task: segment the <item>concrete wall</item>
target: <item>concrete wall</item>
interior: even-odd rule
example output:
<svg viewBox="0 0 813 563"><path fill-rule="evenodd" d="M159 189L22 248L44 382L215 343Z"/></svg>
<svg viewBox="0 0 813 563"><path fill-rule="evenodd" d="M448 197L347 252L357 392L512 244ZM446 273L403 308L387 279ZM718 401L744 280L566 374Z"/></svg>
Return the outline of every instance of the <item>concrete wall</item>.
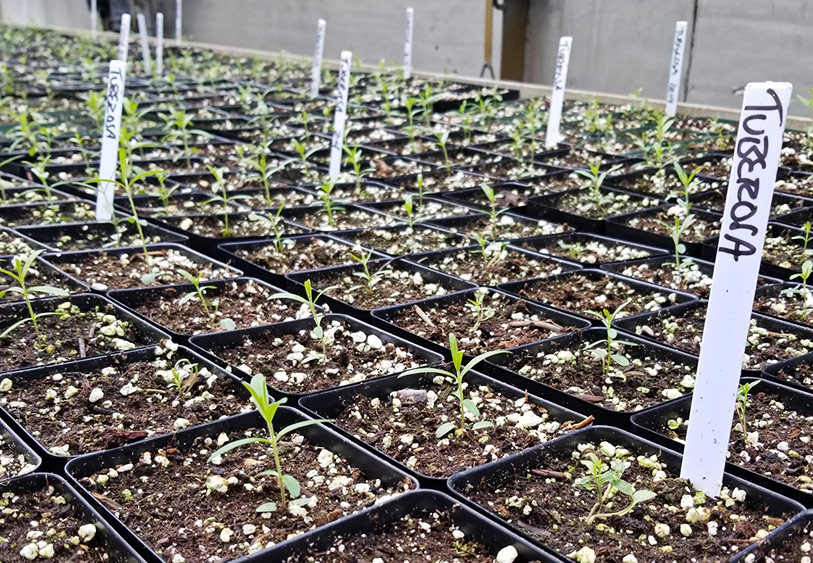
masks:
<svg viewBox="0 0 813 563"><path fill-rule="evenodd" d="M90 29L90 19L87 0L0 0L0 11L3 21L21 24L29 23L44 26L57 26Z"/></svg>
<svg viewBox="0 0 813 563"><path fill-rule="evenodd" d="M574 36L568 82L571 87L626 95L641 86L645 96L662 99L665 95L667 73L675 21L689 21L689 41L684 62L684 85L681 101L739 108L741 100L735 91L750 81L792 81L796 93L806 94L806 88L813 85L813 79L805 61L813 55L813 3L804 0L530 0L526 47L524 81L551 83L558 39L562 35ZM795 101L790 110L797 114L806 114L806 110Z"/></svg>
<svg viewBox="0 0 813 563"><path fill-rule="evenodd" d="M317 18L322 17L327 21L325 57L337 58L342 50L350 50L365 62L375 64L384 57L388 61L402 61L405 7L412 6L415 12L413 67L421 70L479 76L483 60L484 26L484 2L479 0L187 0L184 4L184 34L195 40L226 45L273 50L282 50L305 55L312 55ZM494 24L494 66L498 76L501 32L501 20L497 11Z"/></svg>

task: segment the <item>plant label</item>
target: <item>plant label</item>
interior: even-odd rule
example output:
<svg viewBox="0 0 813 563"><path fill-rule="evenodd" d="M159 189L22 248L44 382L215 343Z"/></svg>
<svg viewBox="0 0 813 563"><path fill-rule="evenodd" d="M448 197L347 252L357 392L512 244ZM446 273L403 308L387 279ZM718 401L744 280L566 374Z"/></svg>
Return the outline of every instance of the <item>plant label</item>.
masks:
<svg viewBox="0 0 813 563"><path fill-rule="evenodd" d="M96 210L96 220L101 222L111 220L113 213L113 206L115 190L114 185L111 181L116 179L121 122L125 85L126 62L118 60L112 60L109 67L108 80L105 102L105 113L102 133L100 162L98 175L100 180L97 191Z"/></svg>
<svg viewBox="0 0 813 563"><path fill-rule="evenodd" d="M182 42L182 20L183 4L183 0L176 0L175 27L175 42L177 46L180 46Z"/></svg>
<svg viewBox="0 0 813 563"><path fill-rule="evenodd" d="M164 17L163 13L159 12L156 15L156 67L155 69L156 77L162 76L163 70L163 37Z"/></svg>
<svg viewBox="0 0 813 563"><path fill-rule="evenodd" d="M414 10L411 6L405 9L405 38L403 60L403 75L405 79L411 78L412 60L413 29L414 27Z"/></svg>
<svg viewBox="0 0 813 563"><path fill-rule="evenodd" d="M674 116L677 111L677 107L680 91L680 84L682 69L682 64L687 34L687 21L678 21L676 25L672 52L670 61L668 86L666 98L665 112L667 116Z"/></svg>
<svg viewBox="0 0 813 563"><path fill-rule="evenodd" d="M743 357L749 330L757 277L759 270L792 87L790 83L751 83L746 86L725 205L697 372L681 476L690 480L696 488L714 497L720 493Z"/></svg>
<svg viewBox="0 0 813 563"><path fill-rule="evenodd" d="M318 96L319 92L321 75L321 69L324 47L326 27L326 21L320 18L317 23L317 29L315 46L311 74L311 86L310 93L312 98Z"/></svg>
<svg viewBox="0 0 813 563"><path fill-rule="evenodd" d="M131 16L128 12L121 15L121 19L118 52L118 60L119 60L125 63L127 62L129 47L129 35L131 24Z"/></svg>
<svg viewBox="0 0 813 563"><path fill-rule="evenodd" d="M97 39L98 27L98 17L97 0L91 0L90 7L90 16L91 34L94 41Z"/></svg>
<svg viewBox="0 0 813 563"><path fill-rule="evenodd" d="M137 14L137 19L144 69L145 74L150 75L152 71L152 67L148 35L148 31L146 19L143 13Z"/></svg>
<svg viewBox="0 0 813 563"><path fill-rule="evenodd" d="M329 167L329 177L331 181L335 182L338 177L340 171L343 149L344 133L347 111L352 55L351 51L342 51L340 61L338 81L338 88L335 111L333 133L331 144L330 160Z"/></svg>
<svg viewBox="0 0 813 563"><path fill-rule="evenodd" d="M572 37L562 37L560 40L557 55L555 73L550 102L545 144L547 148L555 147L560 142L560 124L566 84L570 53L572 42Z"/></svg>

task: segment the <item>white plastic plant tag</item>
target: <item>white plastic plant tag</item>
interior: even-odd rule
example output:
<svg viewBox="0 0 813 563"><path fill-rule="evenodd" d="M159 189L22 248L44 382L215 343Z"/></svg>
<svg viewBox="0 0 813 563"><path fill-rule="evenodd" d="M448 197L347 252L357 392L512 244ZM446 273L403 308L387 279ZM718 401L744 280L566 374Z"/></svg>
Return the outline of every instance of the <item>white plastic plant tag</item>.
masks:
<svg viewBox="0 0 813 563"><path fill-rule="evenodd" d="M411 76L412 64L412 50L413 40L414 18L414 11L412 7L408 7L405 11L405 37L403 59L403 75L405 79L409 79Z"/></svg>
<svg viewBox="0 0 813 563"><path fill-rule="evenodd" d="M560 126L568 69L572 41L572 37L561 37L558 47L554 80L552 90L547 126L545 145L548 148L554 147L560 142Z"/></svg>
<svg viewBox="0 0 813 563"><path fill-rule="evenodd" d="M90 7L90 15L91 35L94 42L97 38L98 28L98 17L97 0L91 0Z"/></svg>
<svg viewBox="0 0 813 563"><path fill-rule="evenodd" d="M665 114L670 117L675 115L677 111L677 107L680 91L680 84L682 69L682 64L687 34L687 21L678 21L676 25L672 52L670 62L668 87L666 97Z"/></svg>
<svg viewBox="0 0 813 563"><path fill-rule="evenodd" d="M144 68L145 74L150 75L152 71L151 57L148 36L148 31L146 19L144 13L139 13L137 16L137 21Z"/></svg>
<svg viewBox="0 0 813 563"><path fill-rule="evenodd" d="M156 65L155 69L156 77L161 77L163 73L163 45L164 33L163 29L164 25L164 17L163 13L159 12L156 15Z"/></svg>
<svg viewBox="0 0 813 563"><path fill-rule="evenodd" d="M121 19L118 52L118 58L116 59L126 63L127 61L129 49L129 35L131 24L131 16L128 12L121 15Z"/></svg>
<svg viewBox="0 0 813 563"><path fill-rule="evenodd" d="M329 176L330 180L335 182L338 177L340 171L343 152L344 131L347 114L347 107L349 90L352 55L351 51L342 51L340 61L338 84L338 88L335 111L333 133L331 144L330 160L329 167Z"/></svg>
<svg viewBox="0 0 813 563"><path fill-rule="evenodd" d="M790 83L751 83L746 86L718 246L712 286L707 310L681 475L706 494L717 496L720 491L744 352L749 331L752 307L761 259L792 87Z"/></svg>
<svg viewBox="0 0 813 563"><path fill-rule="evenodd" d="M177 46L180 46L182 42L182 20L183 4L183 0L176 0L175 30L175 42Z"/></svg>
<svg viewBox="0 0 813 563"><path fill-rule="evenodd" d="M319 93L321 77L321 70L324 47L326 27L326 21L320 18L317 23L317 29L314 53L311 72L311 84L310 93L311 97L316 97Z"/></svg>
<svg viewBox="0 0 813 563"><path fill-rule="evenodd" d="M100 162L98 175L100 180L97 191L96 212L96 220L101 222L111 220L113 213L113 205L115 194L115 186L110 180L116 180L121 122L125 85L126 62L118 60L112 60L109 67L108 80L105 102L105 113L102 133Z"/></svg>

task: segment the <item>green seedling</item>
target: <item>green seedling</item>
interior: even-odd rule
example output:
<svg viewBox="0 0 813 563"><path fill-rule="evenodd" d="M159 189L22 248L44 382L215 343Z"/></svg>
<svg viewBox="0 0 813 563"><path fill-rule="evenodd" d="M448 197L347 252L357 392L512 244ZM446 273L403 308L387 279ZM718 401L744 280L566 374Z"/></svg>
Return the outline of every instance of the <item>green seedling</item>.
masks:
<svg viewBox="0 0 813 563"><path fill-rule="evenodd" d="M436 144L442 152L444 160L444 165L447 172L451 172L451 165L448 154L447 148L447 144L449 136L449 131L444 131L442 132L436 132L435 134L437 138Z"/></svg>
<svg viewBox="0 0 813 563"><path fill-rule="evenodd" d="M581 463L587 468L589 473L585 476L576 480L574 484L587 490L595 492L597 499L586 519L586 524L591 525L598 519L606 520L612 518L621 517L629 513L638 505L653 499L657 496L654 492L646 490L635 490L632 485L622 479L624 469L623 464L620 460L613 460L609 467L593 452L586 454L587 459L582 459ZM617 491L628 497L630 501L628 505L620 510L612 512L604 512L605 508Z"/></svg>
<svg viewBox="0 0 813 563"><path fill-rule="evenodd" d="M810 221L804 223L802 228L803 234L792 237L792 240L797 240L801 241L803 246L802 251L802 259L802 264L812 252L813 254L813 249L809 249L809 245L811 238L811 231L813 227Z"/></svg>
<svg viewBox="0 0 813 563"><path fill-rule="evenodd" d="M483 183L480 187L489 204L489 215L492 226L496 226L498 220L498 216L506 210L499 210L497 206L497 199L495 191L493 187L487 184Z"/></svg>
<svg viewBox="0 0 813 563"><path fill-rule="evenodd" d="M344 209L343 207L335 203L332 198L332 194L335 184L332 179L318 187L320 193L318 197L322 202L322 209L319 211L326 214L328 225L332 227L336 226L335 212Z"/></svg>
<svg viewBox="0 0 813 563"><path fill-rule="evenodd" d="M490 319L496 314L496 311L491 307L486 306L484 301L488 291L485 289L479 289L474 292L472 299L468 299L466 305L473 313L475 318L475 322L471 330L475 332L479 329L483 321Z"/></svg>
<svg viewBox="0 0 813 563"><path fill-rule="evenodd" d="M413 202L412 196L409 194L404 195L404 202L402 206L406 215L409 228L412 229L414 225L416 208Z"/></svg>
<svg viewBox="0 0 813 563"><path fill-rule="evenodd" d="M184 358L174 364L170 371L172 379L172 384L175 388L177 392L179 401L195 384L199 380L200 368L199 364L190 361Z"/></svg>
<svg viewBox="0 0 813 563"><path fill-rule="evenodd" d="M345 146L344 151L346 154L345 163L351 165L356 181L356 188L360 190L362 179L366 176L375 171L375 169L371 167L364 168L363 152L357 144L352 146Z"/></svg>
<svg viewBox="0 0 813 563"><path fill-rule="evenodd" d="M370 291L380 279L378 272L372 273L369 267L369 261L372 256L373 250L371 249L366 252L359 252L358 255L351 253L349 255L352 260L362 266L362 272L353 272L353 276L360 278L365 281L366 287Z"/></svg>
<svg viewBox="0 0 813 563"><path fill-rule="evenodd" d="M38 320L43 317L59 314L55 312L36 313L30 300L37 296L67 297L69 293L63 289L46 285L34 286L28 286L27 279L36 260L45 251L37 250L32 252L25 258L13 257L11 269L0 269L0 275L10 277L17 285L9 287L0 291L0 298L10 293L18 294L25 303L29 316L25 319L14 323L3 331L0 335L0 339L7 337L25 323L32 322L38 343L41 339Z"/></svg>
<svg viewBox="0 0 813 563"><path fill-rule="evenodd" d="M621 168L620 164L601 172L602 163L600 159L596 161L588 164L589 170L580 169L575 171L575 173L589 180L587 187L594 205L599 208L604 208L606 198L601 190L606 177Z"/></svg>
<svg viewBox="0 0 813 563"><path fill-rule="evenodd" d="M274 418L280 406L286 403L286 398L272 402L269 396L265 376L261 374L257 374L252 377L250 384L242 382L243 386L249 391L252 400L266 424L268 437L254 437L244 438L229 442L211 454L208 461L218 458L239 447L254 444L264 444L271 447L275 469L260 472L258 476L273 476L277 478L282 506L287 508L286 489L295 503L299 497L302 489L296 478L283 472L280 455L280 440L287 434L300 430L305 427L330 421L326 419L306 420L289 425L276 432L273 423ZM278 508L276 502L271 501L258 506L256 512L275 512Z"/></svg>
<svg viewBox="0 0 813 563"><path fill-rule="evenodd" d="M202 275L194 275L183 269L178 269L176 272L193 285L194 291L189 292L182 297L179 303L182 305L191 300L197 298L210 322L213 323L217 318L219 306L219 300L215 300L209 301L204 294L208 290L213 290L217 288L212 285L202 285ZM220 326L226 330L233 330L237 327L232 319L226 318L220 321Z"/></svg>
<svg viewBox="0 0 813 563"><path fill-rule="evenodd" d="M743 439L747 439L747 411L749 400L749 395L751 391L760 381L753 381L751 382L743 383L738 386L735 405L735 412L740 425L740 429Z"/></svg>
<svg viewBox="0 0 813 563"><path fill-rule="evenodd" d="M617 319L622 311L631 301L630 298L621 304L612 312L605 308L601 312L593 311L586 311L591 315L599 319L606 329L605 335L605 339L588 344L586 347L596 360L600 361L602 365L602 373L606 376L609 372L613 363L623 367L630 365L630 360L623 352L623 347L631 347L637 345L632 342L618 339L618 333L612 326L613 322Z"/></svg>
<svg viewBox="0 0 813 563"><path fill-rule="evenodd" d="M312 331L314 337L320 340L322 351L321 357L307 357L302 361L305 363L318 359L323 362L327 360L327 345L324 330L321 325L324 316L317 304L318 300L326 293L336 288L338 286L330 286L324 289L314 296L311 279L306 279L303 284L306 297L304 298L296 294L288 292L281 292L273 294L267 298L270 300L275 299L288 300L308 305L316 327Z"/></svg>
<svg viewBox="0 0 813 563"><path fill-rule="evenodd" d="M203 202L204 206L214 203L219 203L223 209L224 229L220 232L224 236L230 236L233 232L229 225L229 211L233 201L240 200L250 199L250 195L246 194L240 194L230 195L227 189L227 184L224 178L225 169L207 165L207 169L213 177L213 181L212 188L215 193L219 193L219 195L208 199Z"/></svg>
<svg viewBox="0 0 813 563"><path fill-rule="evenodd" d="M445 422L436 429L436 438L441 439L454 430L455 437L462 437L466 430L466 412L470 413L475 419L481 419L481 414L475 403L470 399L465 398L463 385L465 376L478 364L491 357L501 354L511 353L503 350L486 352L475 357L464 366L462 365L464 352L458 349L458 343L454 334L449 334L449 346L454 372L442 368L425 367L414 368L399 374L399 378L413 375L428 374L435 374L454 379L457 386L457 397L460 408L460 415L459 426L454 422ZM479 420L472 425L472 430L479 430L492 427L493 422L485 420Z"/></svg>
<svg viewBox="0 0 813 563"><path fill-rule="evenodd" d="M782 290L782 295L793 296L799 296L802 301L802 311L796 314L803 320L810 314L810 308L808 304L810 293L808 286L808 280L813 272L813 261L807 259L802 265L800 272L795 274L790 277L791 280L797 279L801 279L801 284L794 287Z"/></svg>

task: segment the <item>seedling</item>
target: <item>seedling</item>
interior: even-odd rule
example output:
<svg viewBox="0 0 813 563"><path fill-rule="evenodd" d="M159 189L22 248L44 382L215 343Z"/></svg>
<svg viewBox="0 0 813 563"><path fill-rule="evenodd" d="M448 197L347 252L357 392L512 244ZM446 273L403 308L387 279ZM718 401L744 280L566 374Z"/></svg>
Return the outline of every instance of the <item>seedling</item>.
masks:
<svg viewBox="0 0 813 563"><path fill-rule="evenodd" d="M587 475L576 480L574 484L587 490L595 492L597 499L586 519L586 524L591 525L598 519L606 520L611 518L624 516L633 510L636 505L646 502L656 497L656 493L646 490L634 490L633 486L621 478L624 470L623 462L614 459L608 468L596 454L591 452L586 455L587 459L582 459L581 463L590 471ZM615 492L619 492L630 498L629 504L620 510L613 512L603 512L610 499L614 496Z"/></svg>
<svg viewBox="0 0 813 563"><path fill-rule="evenodd" d="M273 203L271 195L270 181L273 176L288 166L292 161L291 159L285 160L274 166L269 166L267 158L264 150L260 150L257 158L247 159L247 163L257 174L250 179L259 179L263 187L266 203L269 207Z"/></svg>
<svg viewBox="0 0 813 563"><path fill-rule="evenodd" d="M747 439L747 410L750 392L760 381L753 381L751 382L743 383L738 386L738 388L735 405L735 412L738 419L743 439Z"/></svg>
<svg viewBox="0 0 813 563"><path fill-rule="evenodd" d="M363 168L363 152L357 144L353 146L345 146L344 150L347 155L345 158L345 163L352 166L356 180L356 188L360 190L361 186L362 178L370 173L375 171L375 169L371 167Z"/></svg>
<svg viewBox="0 0 813 563"><path fill-rule="evenodd" d="M257 215L260 220L268 222L272 230L274 239L273 244L275 251L279 254L283 254L285 245L283 238L285 232L284 227L284 221L281 215L284 208L284 202L282 202L275 213L270 212L264 215Z"/></svg>
<svg viewBox="0 0 813 563"><path fill-rule="evenodd" d="M423 119L426 127L431 127L431 119L433 111L433 106L435 98L433 89L430 83L426 83L425 85L419 93L419 102Z"/></svg>
<svg viewBox="0 0 813 563"><path fill-rule="evenodd" d="M175 388L178 394L177 398L180 400L195 384L199 378L200 366L184 358L175 363L170 372L172 379L172 384Z"/></svg>
<svg viewBox="0 0 813 563"><path fill-rule="evenodd" d="M600 159L588 164L589 170L578 169L574 172L590 181L586 186L589 190L593 203L596 207L601 208L605 205L606 199L601 190L603 184L607 176L621 168L620 164L601 172L602 163Z"/></svg>
<svg viewBox="0 0 813 563"><path fill-rule="evenodd" d="M328 225L332 227L336 226L335 216L334 213L345 208L338 205L333 202L331 195L335 186L334 182L332 179L318 187L320 193L319 198L322 202L322 208L320 212L325 213L327 217Z"/></svg>
<svg viewBox="0 0 813 563"><path fill-rule="evenodd" d="M200 302L208 319L212 324L216 319L218 314L219 304L219 300L208 301L205 295L205 291L216 289L214 285L201 285L202 279L201 275L194 275L183 269L178 269L177 273L187 280L194 287L194 291L189 292L182 297L179 303L182 305L195 298ZM220 321L220 326L226 330L234 330L235 324L232 319L227 318Z"/></svg>
<svg viewBox="0 0 813 563"><path fill-rule="evenodd" d="M801 279L802 283L794 287L782 290L781 294L791 296L798 295L802 301L802 311L796 314L802 319L805 319L810 313L809 301L810 297L810 290L807 285L808 280L813 272L813 261L807 259L802 265L800 272L795 274L790 277L791 280L796 279Z"/></svg>
<svg viewBox="0 0 813 563"><path fill-rule="evenodd" d="M12 261L12 269L0 269L0 275L9 277L17 284L0 291L0 298L9 293L15 293L20 295L25 303L29 315L26 319L16 322L0 333L0 339L8 336L25 323L31 322L35 330L37 341L41 341L38 318L60 314L56 312L35 313L31 300L34 296L45 296L66 297L70 294L64 289L48 286L28 286L27 278L36 259L45 251L37 250L32 252L24 259L15 256Z"/></svg>
<svg viewBox="0 0 813 563"><path fill-rule="evenodd" d="M675 268L679 269L686 264L687 260L681 261L681 255L686 252L686 246L681 241L683 234L695 221L695 216L687 211L683 216L677 213L674 217L674 225L662 222L668 229L673 244L675 259Z"/></svg>
<svg viewBox="0 0 813 563"><path fill-rule="evenodd" d="M178 184L170 188L166 186L166 182L167 174L162 171L154 176L159 183L158 190L158 196L163 205L165 214L170 215L171 213L169 201L172 196L182 185Z"/></svg>
<svg viewBox="0 0 813 563"><path fill-rule="evenodd" d="M280 457L279 447L280 441L285 435L308 426L330 421L325 419L306 420L289 425L278 431L274 428L273 421L279 407L288 401L285 398L272 402L268 394L265 375L255 374L252 378L250 384L241 382L251 395L251 399L265 422L269 437L252 437L239 439L228 443L211 454L208 461L221 457L236 448L251 444L266 444L271 447L275 469L260 472L258 476L273 476L277 478L279 487L281 503L283 507L287 507L286 496L286 488L292 499L298 499L301 492L300 485L296 478L283 472ZM273 512L277 510L276 502L271 501L258 506L256 512Z"/></svg>
<svg viewBox="0 0 813 563"><path fill-rule="evenodd" d="M353 276L365 280L366 286L368 290L372 290L373 287L380 279L377 272L372 274L369 268L369 261L372 256L373 250L371 249L366 252L359 252L358 255L351 253L349 255L352 260L362 266L362 272L353 272Z"/></svg>
<svg viewBox="0 0 813 563"><path fill-rule="evenodd" d="M316 327L312 331L313 336L320 340L322 349L321 357L316 356L312 357L307 357L302 361L305 363L318 359L323 362L327 360L327 345L324 331L321 325L324 315L318 307L317 302L323 295L338 286L330 286L324 289L314 296L311 280L309 279L304 281L305 298L293 293L287 292L281 292L270 295L267 299L282 299L289 300L308 305Z"/></svg>
<svg viewBox="0 0 813 563"><path fill-rule="evenodd" d="M414 107L416 102L416 98L410 97L405 101L405 107L407 111L408 125L407 132L408 130L409 143L411 147L414 143L415 133L414 119L417 113Z"/></svg>
<svg viewBox="0 0 813 563"><path fill-rule="evenodd" d="M505 250L508 244L507 242L491 242L479 233L473 233L472 237L475 239L479 246L474 252L478 253L481 257L484 264L483 271L488 271L501 260L505 255Z"/></svg>
<svg viewBox="0 0 813 563"><path fill-rule="evenodd" d="M487 289L479 289L474 292L473 298L467 300L466 307L472 311L475 317L475 323L471 330L472 332L476 332L480 327L483 321L487 320L493 317L497 313L494 309L485 305L484 300L487 293Z"/></svg>
<svg viewBox="0 0 813 563"><path fill-rule="evenodd" d="M465 434L466 426L466 412L470 413L475 419L480 419L481 415L475 403L470 399L464 397L463 383L466 374L478 364L491 357L509 352L500 350L486 352L475 357L464 366L462 364L464 352L458 349L458 343L454 334L449 334L449 346L454 372L445 369L429 367L420 367L411 369L402 373L397 377L425 374L436 374L453 379L457 385L457 397L460 408L460 419L459 426L454 422L445 422L436 429L436 438L441 439L454 430L456 437L461 437ZM493 422L485 420L479 420L472 425L472 430L478 430L493 427Z"/></svg>
<svg viewBox="0 0 813 563"><path fill-rule="evenodd" d="M682 188L677 194L683 199L683 206L688 210L691 206L690 199L692 185L696 175L702 171L706 166L705 164L696 168L689 174L687 174L681 165L676 161L673 166L680 182L681 182Z"/></svg>
<svg viewBox="0 0 813 563"><path fill-rule="evenodd" d="M444 161L444 165L447 171L447 172L451 171L451 165L449 159L447 148L447 144L449 136L449 131L444 131L442 132L435 132L437 139L436 145L441 149L443 155Z"/></svg>
<svg viewBox="0 0 813 563"><path fill-rule="evenodd" d="M808 249L811 238L811 230L813 226L810 221L804 223L802 228L803 234L792 237L792 240L798 240L802 241L803 246L802 253L802 261L805 261L810 254L813 253L813 249Z"/></svg>
<svg viewBox="0 0 813 563"><path fill-rule="evenodd" d="M492 225L496 226L499 214L506 210L498 210L496 194L492 186L484 183L479 186L480 187L489 203L489 216Z"/></svg>
<svg viewBox="0 0 813 563"><path fill-rule="evenodd" d="M630 359L622 352L624 345L629 347L637 345L635 343L624 340L619 340L617 331L612 326L612 324L622 311L632 300L628 299L621 304L612 313L605 307L601 312L591 311L586 311L590 314L598 318L605 327L606 333L605 339L594 342L587 345L585 349L589 350L593 357L602 363L602 373L607 376L614 362L621 367L627 367L630 363Z"/></svg>
<svg viewBox="0 0 813 563"><path fill-rule="evenodd" d="M215 202L221 203L223 209L224 229L220 232L224 236L230 236L233 232L229 225L229 211L232 201L243 199L250 199L250 195L244 194L229 195L227 188L227 184L224 178L225 169L207 165L207 168L214 179L212 186L214 193L220 192L220 195L208 199L203 202L205 206Z"/></svg>
<svg viewBox="0 0 813 563"><path fill-rule="evenodd" d="M416 178L416 183L418 190L418 205L421 206L423 205L424 183L424 179L423 175L420 171Z"/></svg>

